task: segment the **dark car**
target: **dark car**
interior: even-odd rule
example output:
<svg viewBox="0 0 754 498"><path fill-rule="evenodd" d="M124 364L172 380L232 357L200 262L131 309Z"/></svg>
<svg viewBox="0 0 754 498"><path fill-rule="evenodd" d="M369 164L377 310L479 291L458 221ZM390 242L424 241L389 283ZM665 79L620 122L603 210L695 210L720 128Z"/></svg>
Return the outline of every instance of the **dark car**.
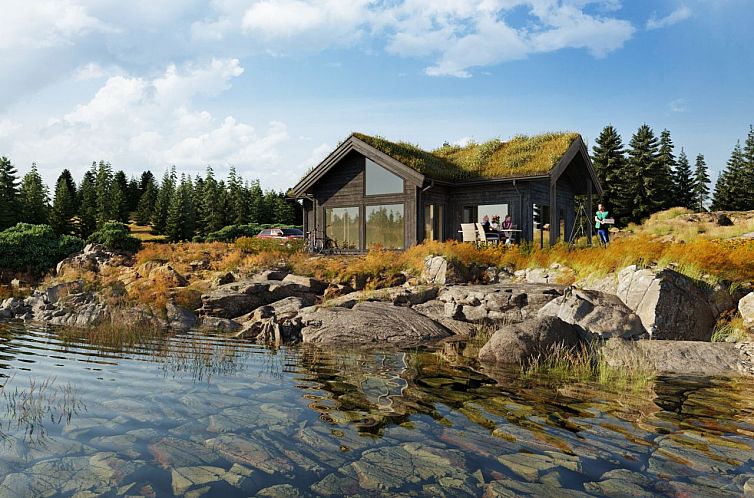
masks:
<svg viewBox="0 0 754 498"><path fill-rule="evenodd" d="M283 241L287 241L302 240L304 237L303 231L295 228L272 228L261 230L259 234L256 235L257 238L270 239L275 239Z"/></svg>

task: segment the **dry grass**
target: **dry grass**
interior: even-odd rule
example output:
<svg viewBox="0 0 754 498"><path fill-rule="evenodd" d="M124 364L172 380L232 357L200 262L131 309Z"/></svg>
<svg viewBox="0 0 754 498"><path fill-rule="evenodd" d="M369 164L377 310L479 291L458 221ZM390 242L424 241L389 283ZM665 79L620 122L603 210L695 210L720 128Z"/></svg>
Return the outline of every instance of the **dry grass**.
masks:
<svg viewBox="0 0 754 498"><path fill-rule="evenodd" d="M551 170L579 135L575 133L549 133L533 136L519 135L506 142L496 139L481 143L472 143L466 146L444 146L431 152L425 151L414 145L403 142L391 142L382 138L355 133L354 136L417 171L430 177L443 180L456 180L474 178L492 178L543 174Z"/></svg>
<svg viewBox="0 0 754 498"><path fill-rule="evenodd" d="M143 242L162 242L166 241L165 235L154 234L151 226L138 225L135 223L129 223L128 226L131 235L137 238Z"/></svg>
<svg viewBox="0 0 754 498"><path fill-rule="evenodd" d="M653 214L641 225L630 224L626 230L635 234L652 236L680 242L688 242L700 239L715 240L723 240L735 238L745 234L754 232L754 213L746 212L725 212L735 223L730 226L719 226L716 221L718 213L696 213L685 208L676 207Z"/></svg>

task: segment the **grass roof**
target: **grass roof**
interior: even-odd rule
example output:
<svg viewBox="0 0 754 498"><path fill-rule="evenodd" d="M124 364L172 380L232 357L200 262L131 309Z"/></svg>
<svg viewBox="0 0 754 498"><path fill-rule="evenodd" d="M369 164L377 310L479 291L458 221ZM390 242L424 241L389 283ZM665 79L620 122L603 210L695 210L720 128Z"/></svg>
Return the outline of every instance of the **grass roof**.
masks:
<svg viewBox="0 0 754 498"><path fill-rule="evenodd" d="M449 181L480 178L499 178L545 174L552 169L579 135L571 132L549 133L533 136L518 135L506 142L495 139L482 143L473 142L465 146L445 145L431 152L426 151L413 144L402 142L392 142L379 137L354 132L354 136L396 160L430 178Z"/></svg>

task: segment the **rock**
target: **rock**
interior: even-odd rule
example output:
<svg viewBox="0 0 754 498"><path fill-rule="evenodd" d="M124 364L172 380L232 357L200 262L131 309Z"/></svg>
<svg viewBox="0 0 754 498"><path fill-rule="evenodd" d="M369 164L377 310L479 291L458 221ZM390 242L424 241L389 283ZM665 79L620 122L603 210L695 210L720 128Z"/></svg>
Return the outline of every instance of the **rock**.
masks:
<svg viewBox="0 0 754 498"><path fill-rule="evenodd" d="M223 468L208 466L198 466L194 467L183 467L173 468L171 473L173 493L177 496L181 496L190 490L210 484L216 483L224 479L226 472Z"/></svg>
<svg viewBox="0 0 754 498"><path fill-rule="evenodd" d="M151 270L148 275L149 280L162 282L168 287L185 287L188 283L186 278L178 272L169 264L163 264Z"/></svg>
<svg viewBox="0 0 754 498"><path fill-rule="evenodd" d="M166 314L167 326L172 329L178 331L187 331L197 326L198 322L197 316L192 312L181 307L170 301L166 302Z"/></svg>
<svg viewBox="0 0 754 498"><path fill-rule="evenodd" d="M277 344L295 342L300 340L301 321L297 316L301 309L313 305L315 300L313 296L306 296L302 297L290 297L258 308L248 315L239 318L238 322L244 322L236 337L254 339L260 342L273 342Z"/></svg>
<svg viewBox="0 0 754 498"><path fill-rule="evenodd" d="M290 274L290 272L283 270L267 270L258 274L257 277L261 280L269 280L280 281L284 280L286 276Z"/></svg>
<svg viewBox="0 0 754 498"><path fill-rule="evenodd" d="M724 213L716 213L715 217L715 221L716 225L721 226L733 226L734 224L732 220Z"/></svg>
<svg viewBox="0 0 754 498"><path fill-rule="evenodd" d="M310 286L306 286L291 282L251 280L223 285L209 292L202 295L202 307L199 314L231 319L236 318L251 312L257 308L292 296L311 298L313 294Z"/></svg>
<svg viewBox="0 0 754 498"><path fill-rule="evenodd" d="M325 301L337 298L354 292L354 289L348 285L340 284L333 284L331 283L325 291L323 295L323 298Z"/></svg>
<svg viewBox="0 0 754 498"><path fill-rule="evenodd" d="M563 295L551 301L539 310L538 317L555 316L568 323L578 325L588 332L605 339L613 337L630 338L636 338L646 333L639 317L634 313L616 296L595 291L591 291L568 288Z"/></svg>
<svg viewBox="0 0 754 498"><path fill-rule="evenodd" d="M82 272L89 271L97 273L103 268L109 266L128 266L131 262L131 258L121 254L107 250L103 246L95 244L89 244L84 247L82 252L73 255L59 262L56 267L56 274L60 275L70 270L78 274Z"/></svg>
<svg viewBox="0 0 754 498"><path fill-rule="evenodd" d="M579 346L584 331L579 326L567 323L559 318L551 316L546 316L524 322L520 324L508 325L496 331L485 346L479 351L479 360L496 363L523 364L540 354L544 354L551 348L559 344L570 349Z"/></svg>
<svg viewBox="0 0 754 498"><path fill-rule="evenodd" d="M648 269L639 269L635 266L630 266L619 271L617 295L624 303L639 316L645 329L655 339L710 341L714 326L719 316L719 303L721 289L705 289L687 277L671 269L666 269L659 271Z"/></svg>
<svg viewBox="0 0 754 498"><path fill-rule="evenodd" d="M456 336L472 336L476 333L477 326L466 321L459 320L449 317L445 314L445 303L438 300L433 300L413 307L414 310L442 325L452 332Z"/></svg>
<svg viewBox="0 0 754 498"><path fill-rule="evenodd" d="M424 266L420 278L421 282L431 285L449 285L477 281L482 280L483 270L475 265L469 267L465 267L459 262L452 260L448 260L443 256L438 256L428 255L424 260Z"/></svg>
<svg viewBox="0 0 754 498"><path fill-rule="evenodd" d="M738 305L738 309L743 319L746 326L750 328L754 328L754 291L745 296L739 301Z"/></svg>
<svg viewBox="0 0 754 498"><path fill-rule="evenodd" d="M56 304L61 299L71 294L78 294L83 292L83 280L77 280L70 282L65 282L48 287L44 293L44 301L51 304Z"/></svg>
<svg viewBox="0 0 754 498"><path fill-rule="evenodd" d="M290 274L288 274L281 280L285 283L290 283L295 284L306 289L313 294L321 295L327 287L326 283L316 279L307 277Z"/></svg>
<svg viewBox="0 0 754 498"><path fill-rule="evenodd" d="M182 439L167 437L149 444L148 449L158 463L165 468L175 467L210 466L215 466L222 463L222 458L202 444Z"/></svg>
<svg viewBox="0 0 754 498"><path fill-rule="evenodd" d="M199 322L201 330L225 333L235 332L241 328L241 324L233 320L223 318L207 316L202 316Z"/></svg>
<svg viewBox="0 0 754 498"><path fill-rule="evenodd" d="M191 261L189 264L193 272L194 271L205 270L210 267L210 263L209 258L205 257L204 258L196 260Z"/></svg>
<svg viewBox="0 0 754 498"><path fill-rule="evenodd" d="M235 277L230 271L224 274L217 277L213 282L214 286L220 286L232 283L236 281Z"/></svg>
<svg viewBox="0 0 754 498"><path fill-rule="evenodd" d="M304 342L323 344L351 344L355 343L373 345L411 345L420 344L450 336L451 332L446 328L412 309L379 302L363 302L357 304L351 309L338 307L309 309L301 313L302 328L301 333Z"/></svg>
<svg viewBox="0 0 754 498"><path fill-rule="evenodd" d="M659 372L665 372L686 375L713 376L754 376L754 355L744 345L729 343L715 343L695 341L676 341L654 340L627 341L615 338L607 341L601 349L601 354L607 364L616 368L639 368Z"/></svg>
<svg viewBox="0 0 754 498"><path fill-rule="evenodd" d="M515 323L536 315L536 313L544 304L561 295L561 290L556 286L515 283L511 284L481 285L452 286L441 289L438 295L438 299L445 304L445 316L453 319L474 322L478 321Z"/></svg>
<svg viewBox="0 0 754 498"><path fill-rule="evenodd" d="M330 307L342 307L351 308L359 302L375 301L376 302L389 302L397 306L414 306L419 305L436 298L438 293L438 288L434 286L419 285L406 287L404 286L387 288L375 290L353 292L326 301L326 305Z"/></svg>

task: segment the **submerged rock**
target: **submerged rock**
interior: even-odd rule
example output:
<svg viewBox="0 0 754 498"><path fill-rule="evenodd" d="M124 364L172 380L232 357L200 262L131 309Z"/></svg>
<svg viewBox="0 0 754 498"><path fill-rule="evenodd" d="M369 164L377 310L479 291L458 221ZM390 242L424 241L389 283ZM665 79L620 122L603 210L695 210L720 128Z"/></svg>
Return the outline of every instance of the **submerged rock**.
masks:
<svg viewBox="0 0 754 498"><path fill-rule="evenodd" d="M577 347L581 342L584 332L581 327L566 322L556 317L546 316L518 324L508 325L496 331L485 346L479 351L479 360L487 362L513 364L523 364L535 357L546 352L556 345L562 345L567 348Z"/></svg>
<svg viewBox="0 0 754 498"><path fill-rule="evenodd" d="M379 302L364 302L354 305L352 309L338 307L309 309L301 313L302 328L301 333L304 342L323 344L336 344L405 345L414 345L423 344L450 336L452 333L445 327L410 308Z"/></svg>

